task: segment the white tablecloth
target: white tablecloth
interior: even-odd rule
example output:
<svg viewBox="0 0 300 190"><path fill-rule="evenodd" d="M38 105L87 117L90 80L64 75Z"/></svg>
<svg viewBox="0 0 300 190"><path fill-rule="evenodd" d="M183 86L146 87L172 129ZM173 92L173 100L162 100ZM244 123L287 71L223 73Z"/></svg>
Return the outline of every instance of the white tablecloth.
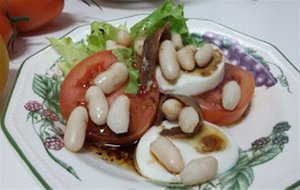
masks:
<svg viewBox="0 0 300 190"><path fill-rule="evenodd" d="M185 2L185 13L186 17L197 18L206 18L211 19L235 29L239 31L269 42L278 47L295 66L300 70L300 1L294 0L261 0L257 1L249 0L190 0ZM66 0L63 12L55 21L39 31L29 36L18 37L15 43L15 47L16 53L11 56L9 80L4 92L0 98L0 113L2 113L6 98L11 88L17 72L22 62L30 55L36 52L48 44L44 36L60 37L75 27L96 20L109 20L113 19L141 13L149 13L154 9L159 6L162 1L152 1L141 3L119 3L111 1L98 1L102 8L102 10L94 6L90 7L78 0ZM1 129L0 132L0 151L1 149L0 158L0 189L41 189L42 187L38 181L31 173L27 166L19 157L7 140Z"/></svg>

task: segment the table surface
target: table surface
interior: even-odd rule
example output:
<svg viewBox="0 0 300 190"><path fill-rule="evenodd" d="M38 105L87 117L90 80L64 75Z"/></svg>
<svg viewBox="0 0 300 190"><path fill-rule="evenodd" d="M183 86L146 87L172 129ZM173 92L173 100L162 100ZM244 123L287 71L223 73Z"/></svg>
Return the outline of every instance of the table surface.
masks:
<svg viewBox="0 0 300 190"><path fill-rule="evenodd" d="M299 69L300 67L300 56L299 52L300 46L300 1L296 0L200 0L185 0L185 13L186 17L195 18L205 18L213 20L235 29L239 31L266 41L271 43L280 49L293 64ZM25 36L20 36L16 39L15 46L16 52L11 56L9 79L4 91L0 98L0 116L2 112L5 102L13 83L20 65L27 57L49 44L44 36L50 36L58 38L77 26L88 23L94 20L109 20L136 14L145 13L149 13L160 5L164 1L154 1L130 3L121 3L113 1L96 1L101 5L102 10L95 6L89 7L78 0L66 0L63 12L59 17L50 24L39 31L33 34ZM41 189L42 187L36 178L32 175L30 171L14 150L7 140L1 129L0 132L0 173L0 189Z"/></svg>

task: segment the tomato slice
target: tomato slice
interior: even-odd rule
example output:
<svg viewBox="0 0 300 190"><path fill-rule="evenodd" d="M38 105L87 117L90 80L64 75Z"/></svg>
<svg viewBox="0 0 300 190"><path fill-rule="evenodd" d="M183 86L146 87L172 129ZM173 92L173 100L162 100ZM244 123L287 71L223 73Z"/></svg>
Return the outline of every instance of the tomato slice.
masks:
<svg viewBox="0 0 300 190"><path fill-rule="evenodd" d="M239 67L228 64L226 64L225 69L225 74L223 82L214 89L210 91L200 95L196 97L200 105L204 120L211 122L218 125L228 125L233 123L239 120L245 112L250 103L254 93L255 85L255 81L253 76L249 72L245 71ZM241 98L239 103L235 109L231 111L224 109L222 105L222 89L224 85L228 82L234 80L240 85L241 91Z"/></svg>
<svg viewBox="0 0 300 190"><path fill-rule="evenodd" d="M128 96L130 100L130 118L129 131L125 134L118 135L112 132L107 125L97 126L90 119L89 121L86 136L87 134L87 140L96 142L116 144L120 145L133 143L141 137L151 125L157 110L159 99L159 88L154 84L149 92L141 92L135 95L125 94L125 89L127 82L118 89L106 97L110 105L115 98L122 94L124 94ZM62 116L67 120L71 112L76 106L85 104L85 93L91 84L90 81L94 79L98 74L108 69L113 63L117 61L115 57L112 53L112 51L104 51L95 54L85 59L72 69L65 79L62 85L60 95L60 108Z"/></svg>
<svg viewBox="0 0 300 190"><path fill-rule="evenodd" d="M87 58L74 67L71 71L66 77L62 85L60 93L60 110L63 117L67 120L70 114L76 106L80 105L81 103L85 101L85 94L86 90L90 87L90 81L96 77L100 72L104 71L112 65L117 60L114 56L111 51L106 51L97 53Z"/></svg>

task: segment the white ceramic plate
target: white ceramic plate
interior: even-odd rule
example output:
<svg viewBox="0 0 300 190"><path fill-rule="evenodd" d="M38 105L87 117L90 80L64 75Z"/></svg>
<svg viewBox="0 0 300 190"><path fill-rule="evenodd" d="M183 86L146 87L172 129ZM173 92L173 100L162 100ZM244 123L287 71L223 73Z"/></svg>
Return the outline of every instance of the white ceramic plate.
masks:
<svg viewBox="0 0 300 190"><path fill-rule="evenodd" d="M210 183L204 184L199 188L203 189L216 188L223 189L272 188L270 189L296 188L300 186L300 134L299 121L300 73L277 48L270 44L241 33L213 21L198 19L188 19L188 25L191 32L206 34L208 39L214 32L221 40L212 42L217 44L221 42L224 51L228 51L232 43L227 44L230 38L238 41L243 50L249 49L247 56L269 66L271 75L277 78L277 83L269 88L265 86L257 87L250 111L246 118L234 127L227 129L234 137L241 149L239 165L230 172L219 177ZM171 189L172 187L162 184L158 185L148 181L137 174L107 163L95 155L88 153L71 153L65 149L59 136L64 127L57 119L58 112L51 112L46 108L57 109L57 94L59 87L55 81L49 79L45 74L59 57L52 47L48 46L26 59L20 69L14 86L5 109L2 121L2 128L8 139L28 167L46 189L63 187L71 189L78 188L91 188L140 189L150 188L155 189ZM82 40L89 32L89 26L81 26L65 35L72 37L75 41ZM126 23L131 26L146 15L136 15L115 20L109 22L115 25ZM189 189L179 185L179 189ZM230 57L230 52L225 53Z"/></svg>

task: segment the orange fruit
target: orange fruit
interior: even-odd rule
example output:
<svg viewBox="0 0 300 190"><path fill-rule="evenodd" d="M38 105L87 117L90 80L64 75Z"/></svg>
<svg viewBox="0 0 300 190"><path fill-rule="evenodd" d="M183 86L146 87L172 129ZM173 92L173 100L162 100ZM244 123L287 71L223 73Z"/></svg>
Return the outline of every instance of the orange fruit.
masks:
<svg viewBox="0 0 300 190"><path fill-rule="evenodd" d="M4 88L7 81L9 69L9 58L7 49L5 44L1 36L0 37L0 93L2 92Z"/></svg>

